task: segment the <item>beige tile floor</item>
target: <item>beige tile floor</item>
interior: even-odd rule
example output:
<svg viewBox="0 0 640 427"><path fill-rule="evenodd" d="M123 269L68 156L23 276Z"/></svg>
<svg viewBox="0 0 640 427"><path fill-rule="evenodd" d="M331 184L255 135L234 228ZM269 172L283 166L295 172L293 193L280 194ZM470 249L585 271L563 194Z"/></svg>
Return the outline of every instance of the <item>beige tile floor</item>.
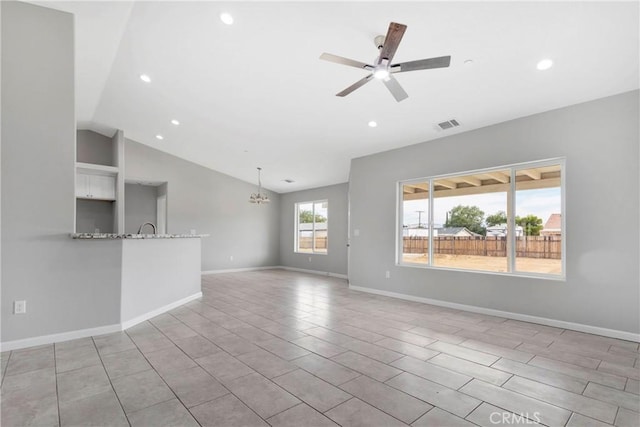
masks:
<svg viewBox="0 0 640 427"><path fill-rule="evenodd" d="M351 291L343 280L277 270L215 275L203 277L203 298L154 318L124 332L2 353L2 426L166 426L403 426L479 426L542 424L549 426L640 426L640 352L636 343Z"/></svg>

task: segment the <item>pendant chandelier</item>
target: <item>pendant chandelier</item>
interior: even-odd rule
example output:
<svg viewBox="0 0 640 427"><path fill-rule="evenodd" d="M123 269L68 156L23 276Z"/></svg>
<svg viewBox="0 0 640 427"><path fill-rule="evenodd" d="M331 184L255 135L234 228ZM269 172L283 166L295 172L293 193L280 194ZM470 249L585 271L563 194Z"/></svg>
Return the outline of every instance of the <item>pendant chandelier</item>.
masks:
<svg viewBox="0 0 640 427"><path fill-rule="evenodd" d="M249 201L250 203L261 204L266 204L270 202L270 201L267 195L262 193L261 180L261 172L262 168L258 166L257 171L258 169L258 192L256 193L252 193L250 196Z"/></svg>

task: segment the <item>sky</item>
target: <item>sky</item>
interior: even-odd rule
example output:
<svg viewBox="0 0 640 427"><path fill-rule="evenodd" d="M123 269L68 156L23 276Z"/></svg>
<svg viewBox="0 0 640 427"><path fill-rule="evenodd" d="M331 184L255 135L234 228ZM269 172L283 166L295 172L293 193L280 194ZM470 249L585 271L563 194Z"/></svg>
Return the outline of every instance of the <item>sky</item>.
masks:
<svg viewBox="0 0 640 427"><path fill-rule="evenodd" d="M485 217L500 211L506 212L506 193L488 193L486 194L449 197L441 197L434 199L434 226L442 226L446 221L446 213L451 210L454 206L461 205L477 206L485 213ZM554 188L517 191L515 200L516 206L516 216L525 216L532 214L542 219L544 224L552 213L561 213L561 196L560 187ZM419 215L417 211L426 211L420 215L422 225L427 225L428 200L413 200L404 202L404 224L418 224Z"/></svg>

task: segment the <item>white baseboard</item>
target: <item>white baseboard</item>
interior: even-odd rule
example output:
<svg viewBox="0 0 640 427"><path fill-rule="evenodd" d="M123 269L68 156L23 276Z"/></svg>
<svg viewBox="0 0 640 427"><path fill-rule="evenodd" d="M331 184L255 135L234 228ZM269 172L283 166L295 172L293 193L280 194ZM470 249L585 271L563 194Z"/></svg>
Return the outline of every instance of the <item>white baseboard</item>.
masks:
<svg viewBox="0 0 640 427"><path fill-rule="evenodd" d="M14 350L41 345L67 341L76 339L122 331L121 324L114 324L105 326L53 334L35 337L3 342L0 345L1 352Z"/></svg>
<svg viewBox="0 0 640 427"><path fill-rule="evenodd" d="M360 291L368 293L434 305L465 311L517 320L527 322L566 329L614 338L629 341L640 342L640 334L588 325L547 318L504 311L444 301L381 290L357 286L349 285L350 290Z"/></svg>
<svg viewBox="0 0 640 427"><path fill-rule="evenodd" d="M164 313L177 307L187 303L194 300L202 297L202 292L198 292L198 293L191 295L180 300L176 301L164 306L141 315L129 320L125 321L121 323L121 330L125 330L149 319Z"/></svg>
<svg viewBox="0 0 640 427"><path fill-rule="evenodd" d="M348 279L348 275L322 271L297 268L285 266L280 266L276 268L278 268L290 271L300 272L312 274L332 277L344 279Z"/></svg>
<svg viewBox="0 0 640 427"><path fill-rule="evenodd" d="M265 266L263 267L253 267L232 269L210 270L201 272L202 275L229 273L243 272L264 270L275 269L280 269L305 273L326 276L339 278L343 279L347 279L349 277L347 275L315 270L304 269L285 266Z"/></svg>
<svg viewBox="0 0 640 427"><path fill-rule="evenodd" d="M219 274L228 273L243 272L263 270L274 269L278 269L283 267L275 266L264 266L262 267L249 267L245 268L227 269L214 270L202 271L201 275Z"/></svg>
<svg viewBox="0 0 640 427"><path fill-rule="evenodd" d="M122 323L86 329L72 331L10 341L0 343L0 351L7 351L14 350L41 345L61 342L122 331L151 318L166 312L186 303L202 297L202 291L195 294L149 312Z"/></svg>

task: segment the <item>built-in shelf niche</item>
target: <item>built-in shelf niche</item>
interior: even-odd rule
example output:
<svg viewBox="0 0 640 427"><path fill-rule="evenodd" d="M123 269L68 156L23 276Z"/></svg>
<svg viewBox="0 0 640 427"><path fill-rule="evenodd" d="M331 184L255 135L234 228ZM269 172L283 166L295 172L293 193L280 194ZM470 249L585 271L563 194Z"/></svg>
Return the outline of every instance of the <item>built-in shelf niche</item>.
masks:
<svg viewBox="0 0 640 427"><path fill-rule="evenodd" d="M150 222L156 226L156 232L159 234L167 234L167 202L168 182L154 182L146 180L132 180L125 181L125 233L136 233L142 224ZM151 228L145 228L144 233L151 233Z"/></svg>
<svg viewBox="0 0 640 427"><path fill-rule="evenodd" d="M122 131L116 131L111 137L89 130L78 130L76 136L76 180L75 187L76 205L75 232L98 233L124 233L124 136Z"/></svg>

